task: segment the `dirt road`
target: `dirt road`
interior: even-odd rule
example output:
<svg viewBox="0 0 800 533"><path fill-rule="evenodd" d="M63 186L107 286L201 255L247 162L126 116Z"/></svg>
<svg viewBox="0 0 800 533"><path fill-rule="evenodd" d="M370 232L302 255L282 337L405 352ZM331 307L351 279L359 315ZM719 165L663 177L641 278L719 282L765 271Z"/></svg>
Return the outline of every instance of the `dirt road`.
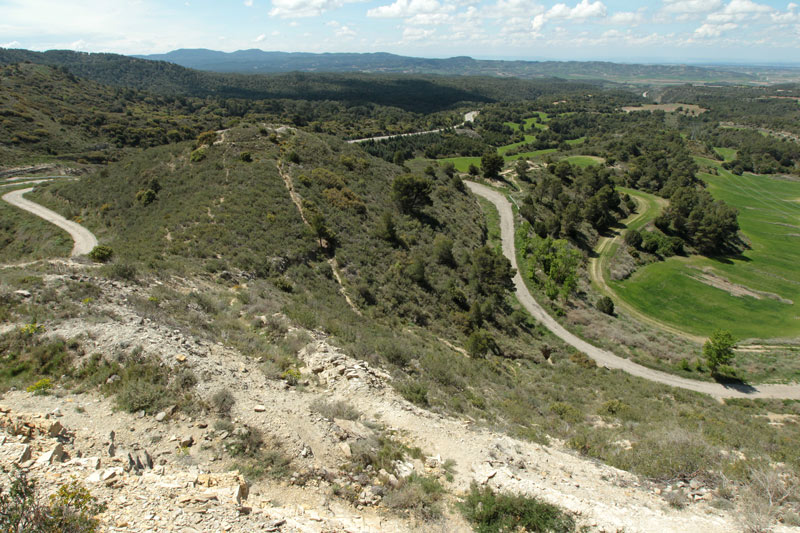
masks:
<svg viewBox="0 0 800 533"><path fill-rule="evenodd" d="M568 331L545 311L532 296L526 287L518 268L514 244L514 219L511 204L503 194L488 187L474 182L465 182L472 192L492 202L498 210L500 216L501 236L503 252L517 271L514 280L516 295L521 304L533 317L563 341L591 357L600 365L610 369L618 369L637 377L664 384L710 395L719 398L761 398L800 399L800 385L724 385L716 383L695 381L645 367L634 362L592 345Z"/></svg>
<svg viewBox="0 0 800 533"><path fill-rule="evenodd" d="M415 136L433 133L438 133L444 131L449 128L441 128L439 129L407 133L397 134L350 140L346 141L348 143L361 143L369 141L377 141L395 138L411 136ZM457 128L462 126L468 122L473 122L475 118L479 113L479 111L472 111L464 114L464 122L452 127Z"/></svg>
<svg viewBox="0 0 800 533"><path fill-rule="evenodd" d="M29 212L67 231L73 239L75 243L72 250L71 257L88 254L97 244L97 239L91 232L78 224L67 219L51 210L24 198L23 195L33 190L33 186L28 188L15 190L5 194L2 199L12 205Z"/></svg>
<svg viewBox="0 0 800 533"><path fill-rule="evenodd" d="M703 344L706 339L701 336L693 335L644 314L618 296L615 292L607 283L605 273L609 261L614 254L622 238L622 231L608 237L601 237L595 249L597 256L590 259L588 270L592 281L601 293L614 298L615 305L641 322L649 324L657 328L699 344ZM621 222L627 227L638 227L638 222L645 218L653 218L659 214L662 208L666 206L667 202L659 197L655 199L655 206L642 196L629 192L630 196L637 202L637 212Z"/></svg>

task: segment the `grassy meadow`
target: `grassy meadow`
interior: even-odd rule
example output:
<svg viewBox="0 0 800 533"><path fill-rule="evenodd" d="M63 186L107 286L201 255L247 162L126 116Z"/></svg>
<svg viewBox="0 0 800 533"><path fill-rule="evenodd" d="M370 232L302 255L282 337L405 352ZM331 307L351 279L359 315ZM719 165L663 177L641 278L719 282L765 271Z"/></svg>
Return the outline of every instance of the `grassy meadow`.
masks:
<svg viewBox="0 0 800 533"><path fill-rule="evenodd" d="M645 313L694 334L707 335L719 328L729 329L737 339L756 338L760 339L795 338L800 336L800 321L798 307L800 300L800 273L797 268L800 254L800 183L781 179L749 174L737 176L726 171L710 160L702 159L699 163L716 167L717 174L704 172L700 174L714 196L738 208L741 229L750 245L740 256L708 258L699 256L675 257L641 268L627 280L610 283L618 295L628 303ZM698 279L706 274L728 282L713 285Z"/></svg>

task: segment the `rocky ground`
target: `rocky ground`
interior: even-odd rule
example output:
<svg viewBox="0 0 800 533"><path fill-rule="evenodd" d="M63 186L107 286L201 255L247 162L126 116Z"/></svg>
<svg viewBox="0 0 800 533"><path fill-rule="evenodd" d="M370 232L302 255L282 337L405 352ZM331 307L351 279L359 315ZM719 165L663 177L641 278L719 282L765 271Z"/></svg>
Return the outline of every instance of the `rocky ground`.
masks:
<svg viewBox="0 0 800 533"><path fill-rule="evenodd" d="M580 458L558 443L546 446L511 438L461 420L427 412L403 400L389 384L389 374L344 354L320 332L302 332L309 341L298 353L304 365L296 386L267 377L247 354L141 316L130 301L135 296L147 297L150 286L106 280L85 267L61 265L44 279L48 286L67 281L98 285L101 293L91 301L93 319L71 318L45 323L46 335L81 338L88 353L114 354L138 346L172 367L189 368L198 377L198 396L209 404L217 391L229 390L234 399L228 426L221 426L211 414L196 418L168 409L153 415L115 411L113 400L94 393L76 393L56 388L48 396L9 390L0 401L0 468L5 472L4 487L14 464L26 469L46 493L73 479L81 480L108 508L100 517L105 531L396 531L470 531L454 504L474 481L500 490L537 496L566 510L591 531L740 531L735 513L710 505L714 495L698 480L673 486L653 486L626 472ZM256 428L292 462L290 468L281 476L252 481L236 469L236 461L225 449L243 428ZM441 517L429 521L386 502L388 492L413 473L438 479L446 488ZM386 436L422 452L393 462L391 471L353 470L351 462L360 442ZM319 402L345 401L358 412L354 420L326 418L319 411ZM667 504L670 492L685 492L690 503L681 510ZM13 297L23 299L33 295L17 291ZM8 323L1 330L22 326Z"/></svg>

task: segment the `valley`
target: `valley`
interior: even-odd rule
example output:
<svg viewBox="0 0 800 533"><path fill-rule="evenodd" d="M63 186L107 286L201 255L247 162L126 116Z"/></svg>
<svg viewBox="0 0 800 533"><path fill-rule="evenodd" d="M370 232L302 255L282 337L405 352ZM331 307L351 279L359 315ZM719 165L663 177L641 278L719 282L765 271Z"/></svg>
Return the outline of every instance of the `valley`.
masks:
<svg viewBox="0 0 800 533"><path fill-rule="evenodd" d="M759 130L790 131L799 108L786 95L795 87L654 87L655 103L630 87L553 79L449 78L355 74L220 75L115 55L25 54L3 52L2 83L0 286L1 487L29 475L44 498L76 478L102 506L69 510L108 531L502 531L506 524L548 531L791 531L800 523L799 467L800 393L794 229L798 213L800 150L792 140L767 138Z"/></svg>

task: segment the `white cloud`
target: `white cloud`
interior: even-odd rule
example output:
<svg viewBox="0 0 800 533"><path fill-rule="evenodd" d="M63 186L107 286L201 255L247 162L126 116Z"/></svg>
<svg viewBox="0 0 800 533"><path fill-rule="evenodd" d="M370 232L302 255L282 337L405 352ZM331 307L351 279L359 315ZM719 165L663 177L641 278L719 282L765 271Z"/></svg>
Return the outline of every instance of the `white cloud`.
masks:
<svg viewBox="0 0 800 533"><path fill-rule="evenodd" d="M773 9L767 5L755 3L750 0L733 0L721 10L708 15L707 20L713 22L727 22L751 20L755 17L772 13Z"/></svg>
<svg viewBox="0 0 800 533"><path fill-rule="evenodd" d="M607 13L607 7L600 1L583 0L575 6L571 8L565 4L561 3L555 5L546 12L537 14L532 20L531 25L534 35L538 36L541 30L548 21L555 20L569 20L578 22L582 22L592 18L604 18Z"/></svg>
<svg viewBox="0 0 800 533"><path fill-rule="evenodd" d="M367 11L367 17L384 18L401 18L413 16L419 14L429 14L434 13L449 12L455 9L453 5L442 5L436 0L396 0L394 3L378 7Z"/></svg>
<svg viewBox="0 0 800 533"><path fill-rule="evenodd" d="M253 7L254 3L254 0L244 0L244 2L243 2L246 7Z"/></svg>
<svg viewBox="0 0 800 533"><path fill-rule="evenodd" d="M356 32L347 26L341 26L340 28L336 30L335 34L336 36L341 38L348 37L352 37L356 36Z"/></svg>
<svg viewBox="0 0 800 533"><path fill-rule="evenodd" d="M272 0L272 8L269 13L270 16L286 18L292 18L316 16L320 15L327 11L340 8L345 4L354 0Z"/></svg>
<svg viewBox="0 0 800 533"><path fill-rule="evenodd" d="M410 26L414 26L419 25L423 26L442 25L453 22L452 18L449 14L443 13L419 13L405 20L405 23Z"/></svg>
<svg viewBox="0 0 800 533"><path fill-rule="evenodd" d="M255 42L262 42L266 39L266 35L265 34L261 34L255 38L254 41Z"/></svg>
<svg viewBox="0 0 800 533"><path fill-rule="evenodd" d="M609 21L611 24L628 26L635 26L643 23L645 18L643 13L641 11L637 12L618 12L609 17Z"/></svg>
<svg viewBox="0 0 800 533"><path fill-rule="evenodd" d="M418 41L432 36L435 32L435 30L429 30L418 28L410 27L406 27L403 32L402 41L405 42Z"/></svg>
<svg viewBox="0 0 800 533"><path fill-rule="evenodd" d="M18 48L22 47L20 42L15 40L16 41L7 42L9 43L0 44L0 48L12 49L13 48Z"/></svg>
<svg viewBox="0 0 800 533"><path fill-rule="evenodd" d="M664 0L663 12L673 14L700 14L710 12L720 8L722 5L722 0Z"/></svg>
<svg viewBox="0 0 800 533"><path fill-rule="evenodd" d="M75 41L70 44L68 48L76 51L85 50L88 48L88 44L85 40L81 39Z"/></svg>
<svg viewBox="0 0 800 533"><path fill-rule="evenodd" d="M516 16L524 16L528 17L539 14L544 12L545 10L540 4L533 0L498 0L495 5L487 6L485 9L486 14L494 18L504 18Z"/></svg>
<svg viewBox="0 0 800 533"><path fill-rule="evenodd" d="M724 32L733 30L739 27L738 24L727 22L729 23L717 24L705 23L695 30L694 35L701 38L712 37L718 37Z"/></svg>

